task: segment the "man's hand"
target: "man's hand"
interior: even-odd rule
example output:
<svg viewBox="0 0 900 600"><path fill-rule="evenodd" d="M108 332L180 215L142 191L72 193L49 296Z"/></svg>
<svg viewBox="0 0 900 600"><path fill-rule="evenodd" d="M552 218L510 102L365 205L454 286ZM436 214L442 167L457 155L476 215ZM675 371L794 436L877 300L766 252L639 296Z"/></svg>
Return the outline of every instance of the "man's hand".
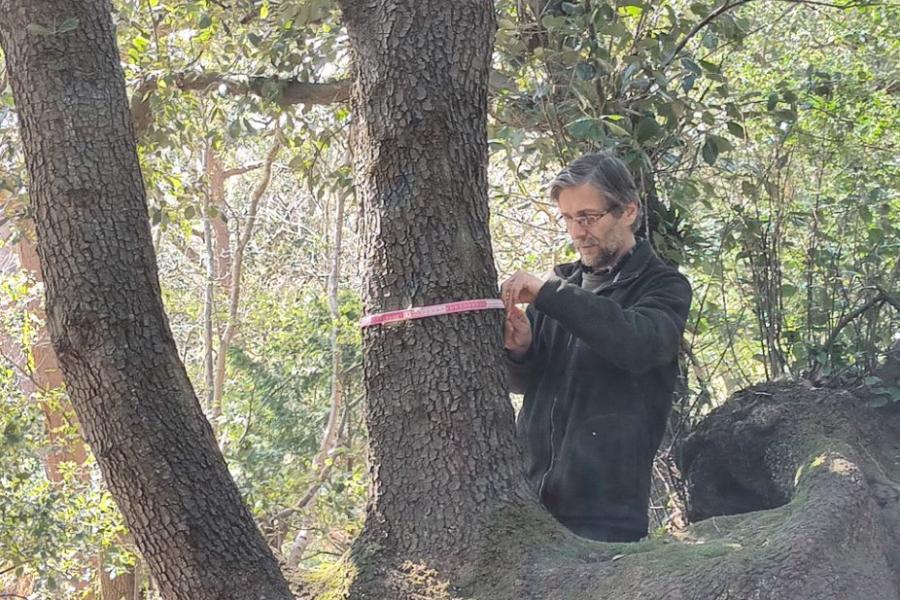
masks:
<svg viewBox="0 0 900 600"><path fill-rule="evenodd" d="M521 359L527 352L532 342L532 334L529 320L524 312L514 305L507 313L505 324L505 347L514 359Z"/></svg>
<svg viewBox="0 0 900 600"><path fill-rule="evenodd" d="M501 286L501 297L508 314L508 316L517 303L529 303L533 302L544 281L535 276L530 273L523 271L518 271L508 279Z"/></svg>

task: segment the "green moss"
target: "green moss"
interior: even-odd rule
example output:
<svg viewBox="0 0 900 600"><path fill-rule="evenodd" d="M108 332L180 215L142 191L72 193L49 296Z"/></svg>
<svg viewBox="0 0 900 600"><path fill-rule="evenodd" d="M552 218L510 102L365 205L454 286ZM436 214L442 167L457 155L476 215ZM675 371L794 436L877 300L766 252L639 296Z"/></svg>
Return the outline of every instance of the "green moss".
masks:
<svg viewBox="0 0 900 600"><path fill-rule="evenodd" d="M315 598L322 600L340 600L348 596L351 584L357 575L357 567L346 557L332 563L324 563L304 573L302 583L304 588L310 590Z"/></svg>

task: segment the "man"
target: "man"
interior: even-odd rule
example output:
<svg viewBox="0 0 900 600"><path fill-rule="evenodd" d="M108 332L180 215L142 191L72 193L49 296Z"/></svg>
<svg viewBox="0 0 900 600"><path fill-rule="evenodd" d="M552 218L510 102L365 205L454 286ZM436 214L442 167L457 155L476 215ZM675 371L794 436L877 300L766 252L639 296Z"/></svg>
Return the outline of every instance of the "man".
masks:
<svg viewBox="0 0 900 600"><path fill-rule="evenodd" d="M501 292L507 311L505 339L510 390L526 395L516 426L526 451L526 477L548 510L564 525L582 537L611 542L636 541L647 535L651 464L665 430L678 370L677 360L692 293L686 278L656 257L647 241L634 238L642 211L633 180L623 162L607 154L588 154L564 169L551 185L551 195L581 260L556 266L547 282L521 270L502 284ZM518 303L530 303L526 313L514 305Z"/></svg>

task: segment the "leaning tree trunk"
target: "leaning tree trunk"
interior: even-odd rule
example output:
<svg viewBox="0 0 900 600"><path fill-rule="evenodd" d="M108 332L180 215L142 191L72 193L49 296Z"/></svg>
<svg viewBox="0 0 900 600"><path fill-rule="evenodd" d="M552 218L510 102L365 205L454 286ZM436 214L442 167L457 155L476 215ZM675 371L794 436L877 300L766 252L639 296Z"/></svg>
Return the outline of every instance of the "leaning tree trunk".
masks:
<svg viewBox="0 0 900 600"><path fill-rule="evenodd" d="M352 50L355 78L352 95L355 121L353 148L357 190L364 216L366 269L363 304L369 314L461 300L498 297L488 225L487 188L487 88L495 20L490 0L388 0L379 2L341 1ZM503 506L532 503L523 489L521 462L501 364L503 312L494 310L428 318L365 329L364 364L373 489L365 530L355 547L357 553L374 545L398 560L409 558L447 573L461 565L482 534L484 521Z"/></svg>
<svg viewBox="0 0 900 600"><path fill-rule="evenodd" d="M680 464L689 485L689 516L700 521L676 536L628 544L603 544L581 541L538 539L527 533L525 522L518 536L510 535L493 551L496 567L468 596L493 600L531 598L598 600L610 598L658 600L899 600L900 588L900 412L876 412L845 391L811 390L796 384L768 384L742 391L707 418L680 449Z"/></svg>
<svg viewBox="0 0 900 600"><path fill-rule="evenodd" d="M0 0L0 35L20 120L44 278L49 331L76 411L105 480L165 597L191 599L291 597L272 555L241 500L182 365L163 310L142 181L108 0Z"/></svg>

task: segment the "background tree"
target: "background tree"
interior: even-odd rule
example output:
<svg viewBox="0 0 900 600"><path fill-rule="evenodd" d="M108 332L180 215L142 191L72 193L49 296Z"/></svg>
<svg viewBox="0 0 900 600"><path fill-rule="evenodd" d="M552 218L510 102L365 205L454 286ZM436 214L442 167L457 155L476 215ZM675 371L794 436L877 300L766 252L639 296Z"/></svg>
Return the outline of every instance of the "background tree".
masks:
<svg viewBox="0 0 900 600"><path fill-rule="evenodd" d="M73 405L108 485L165 596L175 598L214 598L240 588L253 597L291 597L274 560L241 500L180 361L162 306L143 187L108 3L87 1L73 4L45 1L24 5L0 3L0 32L19 114L47 299L48 326Z"/></svg>

